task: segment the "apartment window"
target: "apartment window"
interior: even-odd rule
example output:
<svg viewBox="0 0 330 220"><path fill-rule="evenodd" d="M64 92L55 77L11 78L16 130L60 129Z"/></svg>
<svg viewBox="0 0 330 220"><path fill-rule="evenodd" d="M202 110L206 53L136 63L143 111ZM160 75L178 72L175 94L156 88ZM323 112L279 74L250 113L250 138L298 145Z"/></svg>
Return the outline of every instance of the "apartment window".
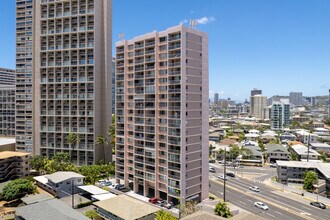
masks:
<svg viewBox="0 0 330 220"><path fill-rule="evenodd" d="M161 42L166 42L167 41L167 37L160 37L159 40Z"/></svg>

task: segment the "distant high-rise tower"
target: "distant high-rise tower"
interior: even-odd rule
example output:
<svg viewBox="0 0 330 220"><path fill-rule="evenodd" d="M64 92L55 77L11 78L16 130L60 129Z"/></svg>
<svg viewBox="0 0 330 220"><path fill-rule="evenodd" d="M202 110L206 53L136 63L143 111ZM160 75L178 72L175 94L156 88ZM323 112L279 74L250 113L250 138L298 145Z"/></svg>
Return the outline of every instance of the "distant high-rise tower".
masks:
<svg viewBox="0 0 330 220"><path fill-rule="evenodd" d="M219 93L215 93L214 96L214 104L218 104L219 98Z"/></svg>
<svg viewBox="0 0 330 220"><path fill-rule="evenodd" d="M290 104L288 99L282 99L278 102L273 102L271 109L271 128L275 130L281 130L284 128L288 128L290 125Z"/></svg>
<svg viewBox="0 0 330 220"><path fill-rule="evenodd" d="M14 137L15 135L15 105L16 107L15 98L15 70L10 69L0 68L0 136L10 136Z"/></svg>
<svg viewBox="0 0 330 220"><path fill-rule="evenodd" d="M32 82L33 72L32 68L33 64L33 55L32 57L33 49L33 13L35 5L35 1L28 1L16 0L16 75L15 79L16 83L16 129L16 149L19 151L33 152L33 145L32 141L33 137L32 132L32 112L33 108L32 104L33 94Z"/></svg>
<svg viewBox="0 0 330 220"><path fill-rule="evenodd" d="M251 90L251 96L260 95L262 95L262 90L261 90L254 88L255 89Z"/></svg>
<svg viewBox="0 0 330 220"><path fill-rule="evenodd" d="M112 0L31 0L27 1L17 0L16 9L16 46L16 146L17 150L33 152L33 154L52 157L56 152L69 152L73 162L80 165L93 164L100 160L111 161L111 145L95 144L96 137L100 134L105 135L111 123L111 80L112 4ZM70 133L78 135L80 143L68 143L67 138Z"/></svg>
<svg viewBox="0 0 330 220"><path fill-rule="evenodd" d="M250 114L255 117L261 119L265 119L264 109L265 109L267 105L267 97L265 96L259 95L255 95L250 97Z"/></svg>
<svg viewBox="0 0 330 220"><path fill-rule="evenodd" d="M290 92L289 97L290 104L293 104L295 106L302 106L303 104L303 93L301 92Z"/></svg>
<svg viewBox="0 0 330 220"><path fill-rule="evenodd" d="M180 25L160 32L153 32L127 40L117 41L116 48L116 174L116 179L128 186L131 182L135 192L148 197L159 197L177 204L181 199L181 203L191 200L201 201L208 197L209 182L208 177L208 114L209 110L208 99L209 95L208 86L208 39L206 33Z"/></svg>

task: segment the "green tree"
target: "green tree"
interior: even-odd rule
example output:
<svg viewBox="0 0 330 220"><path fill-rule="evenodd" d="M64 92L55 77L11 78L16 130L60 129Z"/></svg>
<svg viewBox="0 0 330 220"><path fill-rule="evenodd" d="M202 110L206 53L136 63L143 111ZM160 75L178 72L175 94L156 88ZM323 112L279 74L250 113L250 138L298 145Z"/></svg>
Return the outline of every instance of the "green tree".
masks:
<svg viewBox="0 0 330 220"><path fill-rule="evenodd" d="M95 219L100 219L102 218L98 215L97 211L93 210L89 210L89 211L84 212L84 215L89 218L94 220Z"/></svg>
<svg viewBox="0 0 330 220"><path fill-rule="evenodd" d="M318 176L316 172L314 171L307 171L306 173L305 171L304 178L304 184L303 188L308 191L312 191L313 189L313 185L316 184L317 184L318 180Z"/></svg>
<svg viewBox="0 0 330 220"><path fill-rule="evenodd" d="M222 216L220 217L228 218L232 216L232 214L229 208L225 202L224 201L220 201L215 207L214 211L215 215Z"/></svg>
<svg viewBox="0 0 330 220"><path fill-rule="evenodd" d="M115 152L115 138L116 122L116 116L114 113L112 116L112 123L109 127L109 128L107 132L107 137L110 141L109 142L111 143L112 151L113 155Z"/></svg>
<svg viewBox="0 0 330 220"><path fill-rule="evenodd" d="M175 217L170 213L163 210L161 210L157 212L156 213L155 219L158 220L175 220L179 219Z"/></svg>
<svg viewBox="0 0 330 220"><path fill-rule="evenodd" d="M326 119L325 117L323 121L326 125L330 125L330 117L326 117Z"/></svg>
<svg viewBox="0 0 330 220"><path fill-rule="evenodd" d="M36 155L31 157L30 156L29 163L31 168L36 170L38 173L43 174L46 172L45 169L44 169L48 159L45 157L40 155Z"/></svg>
<svg viewBox="0 0 330 220"><path fill-rule="evenodd" d="M44 170L48 173L52 173L60 171L76 171L76 168L73 163L71 163L69 154L65 152L56 152L52 159L47 159L45 165Z"/></svg>
<svg viewBox="0 0 330 220"><path fill-rule="evenodd" d="M184 217L189 215L199 210L199 207L197 206L197 202L192 200L185 203L186 204L181 204L181 199L179 199L180 204L178 206L179 210L181 214L181 217Z"/></svg>
<svg viewBox="0 0 330 220"><path fill-rule="evenodd" d="M230 145L230 149L229 154L233 156L232 157L236 159L239 155L243 155L248 156L252 155L252 151L250 149L242 147L240 147L237 145Z"/></svg>
<svg viewBox="0 0 330 220"><path fill-rule="evenodd" d="M10 182L3 188L2 197L5 201L9 201L21 198L28 194L32 194L35 193L36 189L36 188L33 184L33 182L27 179L17 179Z"/></svg>
<svg viewBox="0 0 330 220"><path fill-rule="evenodd" d="M290 129L294 129L301 128L301 126L299 122L297 121L292 121L290 125Z"/></svg>
<svg viewBox="0 0 330 220"><path fill-rule="evenodd" d="M78 134L76 133L69 133L66 139L67 143L71 145L71 152L70 157L72 161L72 155L73 151L78 144L80 143L80 139Z"/></svg>
<svg viewBox="0 0 330 220"><path fill-rule="evenodd" d="M78 172L86 177L84 179L84 184L88 185L92 185L95 184L96 181L101 178L101 172L100 165L88 165L90 166L85 166L79 167Z"/></svg>

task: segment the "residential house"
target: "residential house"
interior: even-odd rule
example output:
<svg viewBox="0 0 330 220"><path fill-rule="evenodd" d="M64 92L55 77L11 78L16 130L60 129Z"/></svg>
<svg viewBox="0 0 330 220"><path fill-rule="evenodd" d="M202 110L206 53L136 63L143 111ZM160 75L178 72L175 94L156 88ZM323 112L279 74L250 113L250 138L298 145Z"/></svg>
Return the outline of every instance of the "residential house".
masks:
<svg viewBox="0 0 330 220"><path fill-rule="evenodd" d="M98 213L105 219L118 220L122 219L129 220L155 220L155 213L160 210L160 209L155 206L123 194L112 198L94 203L97 208Z"/></svg>
<svg viewBox="0 0 330 220"><path fill-rule="evenodd" d="M61 198L82 191L77 187L83 185L84 176L80 174L74 172L60 171L62 172L58 172L48 175L46 175L34 177L36 181L38 186L43 189L57 197Z"/></svg>
<svg viewBox="0 0 330 220"><path fill-rule="evenodd" d="M289 154L286 148L284 147L280 144L266 144L265 147L266 152L267 156L267 162L270 163L276 163L277 160L282 160L287 161L289 158Z"/></svg>
<svg viewBox="0 0 330 220"><path fill-rule="evenodd" d="M25 206L21 206L16 208L15 216L15 220L47 220L45 219L52 220L89 220L89 218L88 218L81 213L75 210L57 199L48 199L43 201L35 202Z"/></svg>
<svg viewBox="0 0 330 220"><path fill-rule="evenodd" d="M303 161L308 159L309 160L318 160L320 155L319 153L312 149L311 148L309 149L304 145L297 144L299 145L295 145L291 146L291 153L292 153L297 156L298 160L299 160Z"/></svg>

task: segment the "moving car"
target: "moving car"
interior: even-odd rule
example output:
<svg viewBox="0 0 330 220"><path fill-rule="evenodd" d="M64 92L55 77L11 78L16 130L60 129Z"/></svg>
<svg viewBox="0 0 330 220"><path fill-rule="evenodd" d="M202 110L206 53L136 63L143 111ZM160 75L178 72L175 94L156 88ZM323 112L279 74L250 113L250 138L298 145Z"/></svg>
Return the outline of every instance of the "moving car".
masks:
<svg viewBox="0 0 330 220"><path fill-rule="evenodd" d="M264 210L268 210L268 206L265 204L261 202L255 202L254 205L256 207Z"/></svg>
<svg viewBox="0 0 330 220"><path fill-rule="evenodd" d="M320 202L310 202L310 204L314 206L322 209L326 209L326 205Z"/></svg>
<svg viewBox="0 0 330 220"><path fill-rule="evenodd" d="M253 187L249 187L249 188L251 191L260 192L260 191L259 187L255 186L251 186Z"/></svg>
<svg viewBox="0 0 330 220"><path fill-rule="evenodd" d="M222 175L218 176L218 179L223 180L227 180L227 177L223 176L225 175Z"/></svg>
<svg viewBox="0 0 330 220"><path fill-rule="evenodd" d="M235 175L236 174L232 173L228 172L230 173L226 173L226 175L231 177L235 177Z"/></svg>
<svg viewBox="0 0 330 220"><path fill-rule="evenodd" d="M211 167L209 167L209 172L215 173L216 172L215 168Z"/></svg>
<svg viewBox="0 0 330 220"><path fill-rule="evenodd" d="M163 201L159 198L157 198L153 197L149 199L149 202L153 204L157 204L158 202Z"/></svg>

